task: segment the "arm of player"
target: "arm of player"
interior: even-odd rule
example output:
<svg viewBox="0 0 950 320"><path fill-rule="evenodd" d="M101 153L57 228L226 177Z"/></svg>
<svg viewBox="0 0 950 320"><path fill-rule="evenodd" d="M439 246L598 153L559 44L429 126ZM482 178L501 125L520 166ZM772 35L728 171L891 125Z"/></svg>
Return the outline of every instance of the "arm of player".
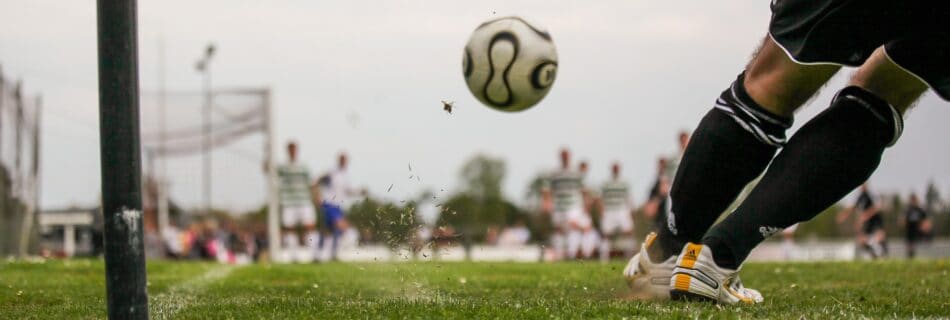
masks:
<svg viewBox="0 0 950 320"><path fill-rule="evenodd" d="M546 214L550 214L553 209L553 202L552 195L549 189L543 189L541 192L541 205L540 205L542 213Z"/></svg>
<svg viewBox="0 0 950 320"><path fill-rule="evenodd" d="M845 208L839 211L836 217L836 223L841 224L845 222L850 215L852 211L856 210L856 205L854 206Z"/></svg>
<svg viewBox="0 0 950 320"><path fill-rule="evenodd" d="M315 180L310 185L310 200L313 201L314 205L320 206L319 205L324 202L323 201L323 197L320 193L320 182L319 180Z"/></svg>

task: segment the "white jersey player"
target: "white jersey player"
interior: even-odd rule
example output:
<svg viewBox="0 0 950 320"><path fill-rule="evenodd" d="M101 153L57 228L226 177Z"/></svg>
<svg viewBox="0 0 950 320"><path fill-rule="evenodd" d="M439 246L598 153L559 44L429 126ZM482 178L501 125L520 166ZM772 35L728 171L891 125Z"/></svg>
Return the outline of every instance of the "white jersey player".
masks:
<svg viewBox="0 0 950 320"><path fill-rule="evenodd" d="M331 232L331 239L330 258L336 260L337 256L339 239L348 229L349 224L345 218L344 206L349 204L348 200L350 196L356 195L356 193L350 186L347 176L348 157L345 153L341 153L338 157L338 167L332 170L322 179L321 188L323 200L321 206L323 212L326 225Z"/></svg>
<svg viewBox="0 0 950 320"><path fill-rule="evenodd" d="M309 245L313 252L317 250L316 214L313 204L310 175L309 171L305 165L297 162L297 146L294 142L287 143L288 162L277 168L279 184L278 190L281 210L281 224L283 231L283 243L288 249L295 250L299 245L301 236L295 230L302 226L305 232L303 241Z"/></svg>
<svg viewBox="0 0 950 320"><path fill-rule="evenodd" d="M554 252L554 259L559 259L566 256L572 257L575 255L567 250L566 245L568 231L580 227L586 219L589 226L589 219L585 211L584 204L582 177L580 172L571 170L570 163L570 152L566 149L562 149L560 155L561 165L559 169L551 173L546 177L542 191L542 207L544 211L550 214L554 231L551 238L551 242Z"/></svg>
<svg viewBox="0 0 950 320"><path fill-rule="evenodd" d="M611 249L611 242L615 241L622 236L632 236L634 226L632 216L632 212L633 204L631 198L628 184L620 178L620 164L614 163L611 168L611 179L602 185L600 200L599 200L601 216L601 231L605 239L602 243L601 250L601 255L604 260L608 257Z"/></svg>

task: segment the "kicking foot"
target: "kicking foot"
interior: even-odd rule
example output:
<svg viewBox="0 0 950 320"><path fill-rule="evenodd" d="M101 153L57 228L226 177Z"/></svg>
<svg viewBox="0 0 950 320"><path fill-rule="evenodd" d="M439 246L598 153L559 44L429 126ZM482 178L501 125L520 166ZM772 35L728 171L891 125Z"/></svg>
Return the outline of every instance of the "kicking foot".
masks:
<svg viewBox="0 0 950 320"><path fill-rule="evenodd" d="M763 296L756 290L745 288L738 276L738 270L729 269L720 267L714 262L711 248L705 245L688 243L676 261L676 265L672 272L672 277L669 284L671 298L678 300L703 300L726 304L751 304L763 302Z"/></svg>
<svg viewBox="0 0 950 320"><path fill-rule="evenodd" d="M672 256L663 262L657 263L652 262L647 251L649 247L653 245L656 239L656 233L650 233L644 241L639 252L630 259L623 272L624 277L632 291L636 299L662 300L666 300L670 298L669 284L676 261L676 256Z"/></svg>

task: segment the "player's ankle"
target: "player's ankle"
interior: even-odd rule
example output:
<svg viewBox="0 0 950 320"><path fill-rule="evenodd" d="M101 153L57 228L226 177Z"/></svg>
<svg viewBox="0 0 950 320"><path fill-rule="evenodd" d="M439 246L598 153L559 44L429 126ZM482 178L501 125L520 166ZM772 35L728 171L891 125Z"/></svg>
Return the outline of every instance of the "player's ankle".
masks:
<svg viewBox="0 0 950 320"><path fill-rule="evenodd" d="M686 243L686 241L677 239L675 236L664 232L658 232L654 245L648 246L647 251L651 261L657 262L664 261L674 256L678 255Z"/></svg>
<svg viewBox="0 0 950 320"><path fill-rule="evenodd" d="M710 237L703 240L703 244L710 248L715 264L722 268L732 269L734 270L738 269L740 264L737 260L731 249L719 237Z"/></svg>

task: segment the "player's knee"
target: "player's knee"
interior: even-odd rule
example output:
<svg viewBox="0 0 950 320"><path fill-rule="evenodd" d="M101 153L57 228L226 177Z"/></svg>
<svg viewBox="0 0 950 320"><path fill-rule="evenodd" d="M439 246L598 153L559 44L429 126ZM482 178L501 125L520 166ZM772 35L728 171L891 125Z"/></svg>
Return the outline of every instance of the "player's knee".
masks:
<svg viewBox="0 0 950 320"><path fill-rule="evenodd" d="M862 113L870 114L873 121L867 123L861 130L864 134L884 130L881 133L881 141L886 142L885 147L893 146L901 135L903 130L903 121L902 114L891 104L886 101L879 95L862 87L856 86L850 86L838 92L830 109L822 113L833 112L837 111L832 109L846 108L856 105L862 108L848 108L853 111L842 111L844 116L841 118L848 118L861 117Z"/></svg>
<svg viewBox="0 0 950 320"><path fill-rule="evenodd" d="M767 38L762 47L746 68L743 84L751 98L765 109L775 114L786 117L791 117L795 111L809 100L818 90L840 67L833 65L808 65L800 64L791 59L783 49L774 42L771 38Z"/></svg>
<svg viewBox="0 0 950 320"><path fill-rule="evenodd" d="M751 98L744 85L745 73L739 75L729 88L722 93L715 103L715 108L725 114L742 129L764 144L776 147L782 146L785 142L785 132L792 124L792 118L776 114L764 108ZM702 120L706 122L723 122L712 118ZM698 130L696 134L701 134L702 131Z"/></svg>
<svg viewBox="0 0 950 320"><path fill-rule="evenodd" d="M861 88L879 97L890 104L902 114L906 112L913 104L928 88L927 84L914 75L891 60L883 49L878 49L865 64L861 66L851 79L850 84Z"/></svg>

